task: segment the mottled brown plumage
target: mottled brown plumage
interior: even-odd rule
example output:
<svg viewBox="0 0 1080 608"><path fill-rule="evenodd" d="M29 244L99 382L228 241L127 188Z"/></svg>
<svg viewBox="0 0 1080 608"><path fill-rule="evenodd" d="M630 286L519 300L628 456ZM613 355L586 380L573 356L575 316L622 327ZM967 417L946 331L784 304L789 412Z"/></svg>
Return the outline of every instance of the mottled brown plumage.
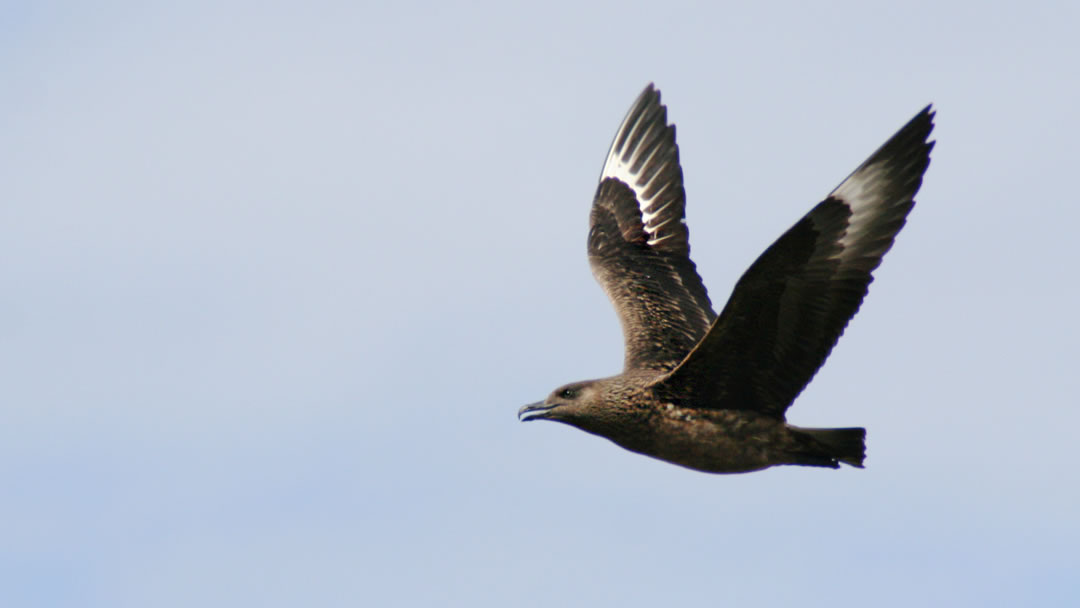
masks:
<svg viewBox="0 0 1080 608"><path fill-rule="evenodd" d="M758 258L739 280L726 306L717 317L689 253L684 193L674 126L668 124L659 91L648 85L619 127L604 167L591 212L587 251L593 273L611 300L622 323L626 350L623 374L608 378L574 383L559 388L544 401L520 408L522 420L555 420L607 438L624 448L697 470L720 473L752 471L783 463L837 468L841 462L862 468L865 453L863 428L809 429L787 425L784 413L822 365L865 296L874 271L904 223L929 162L933 113L926 107Z"/></svg>

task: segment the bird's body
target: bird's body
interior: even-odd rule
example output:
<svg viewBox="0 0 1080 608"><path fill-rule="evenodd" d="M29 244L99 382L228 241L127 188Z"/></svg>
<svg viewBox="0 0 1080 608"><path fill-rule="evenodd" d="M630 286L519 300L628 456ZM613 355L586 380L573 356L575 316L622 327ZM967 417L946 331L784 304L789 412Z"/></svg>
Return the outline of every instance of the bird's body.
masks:
<svg viewBox="0 0 1080 608"><path fill-rule="evenodd" d="M520 409L523 420L550 419L605 437L627 449L693 469L717 473L747 472L782 464L836 467L842 462L861 468L864 457L864 428L806 429L786 424L785 412L818 370L863 300L875 269L905 221L929 161L932 112L925 108L827 197L767 249L743 275L724 309L717 316L689 254L684 195L674 127L668 124L659 93L650 85L639 97L618 130L603 170L590 217L588 252L592 271L619 313L626 345L624 372L618 376L564 385L543 401Z"/></svg>
<svg viewBox="0 0 1080 608"><path fill-rule="evenodd" d="M707 407L684 397L666 395L664 390L650 387L657 375L632 372L608 378L575 383L556 391L579 390L574 400L589 404L589 415L581 415L571 407L546 418L566 422L587 432L607 438L623 448L696 470L713 473L749 472L780 464L797 464L835 467L838 460L862 466L864 429L802 429L787 424L781 419L750 410ZM846 449L839 451L812 437L820 432L848 442ZM544 405L536 404L530 412L541 412Z"/></svg>

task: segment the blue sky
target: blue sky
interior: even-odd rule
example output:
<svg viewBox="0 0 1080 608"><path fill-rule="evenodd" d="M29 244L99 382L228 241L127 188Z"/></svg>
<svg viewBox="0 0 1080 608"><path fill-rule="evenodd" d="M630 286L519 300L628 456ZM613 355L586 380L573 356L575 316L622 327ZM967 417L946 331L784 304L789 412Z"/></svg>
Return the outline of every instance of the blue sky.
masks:
<svg viewBox="0 0 1080 608"><path fill-rule="evenodd" d="M1075 467L1080 329L1076 261L1079 8L1063 1L1026 6L943 2L726 5L556 2L525 9L500 3L94 3L15 3L1 8L0 183L0 388L0 604L14 606L370 606L726 605L755 606L1066 605L1080 597L1075 548L1080 539L1080 494ZM619 324L588 270L584 249L588 209L607 146L628 105L650 80L660 86L679 135L694 259L718 307L752 259L928 102L937 105L937 145L917 206L877 275L867 301L821 373L788 413L795 425L868 427L867 469L831 471L788 467L742 476L710 476L648 459L558 424L519 425L514 412L564 382L616 373L623 359Z"/></svg>

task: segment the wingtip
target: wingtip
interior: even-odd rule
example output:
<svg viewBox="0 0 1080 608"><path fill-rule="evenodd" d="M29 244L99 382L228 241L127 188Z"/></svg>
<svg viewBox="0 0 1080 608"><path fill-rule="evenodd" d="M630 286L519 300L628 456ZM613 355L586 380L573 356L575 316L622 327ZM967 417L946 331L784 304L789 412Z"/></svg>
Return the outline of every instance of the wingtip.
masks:
<svg viewBox="0 0 1080 608"><path fill-rule="evenodd" d="M923 113L926 115L929 125L931 133L935 126L935 121L937 110L931 102L924 108ZM928 155L936 143L936 140L927 139L928 151ZM926 137L929 138L929 131Z"/></svg>
<svg viewBox="0 0 1080 608"><path fill-rule="evenodd" d="M632 103L631 112L635 109L654 104L661 105L661 93L654 83L650 81L641 92L633 105Z"/></svg>
<svg viewBox="0 0 1080 608"><path fill-rule="evenodd" d="M908 124L922 123L926 124L931 130L934 125L934 121L937 111L933 104L934 103L929 103L910 120Z"/></svg>
<svg viewBox="0 0 1080 608"><path fill-rule="evenodd" d="M628 140L648 131L652 125L660 125L656 128L670 128L667 119L667 109L661 100L660 92L651 81L642 91L632 104L623 119L609 148L607 157L601 173L600 180L614 176L612 165L616 154L621 154Z"/></svg>
<svg viewBox="0 0 1080 608"><path fill-rule="evenodd" d="M935 119L937 111L932 102L926 105L912 120L911 123L924 123L926 126L926 137L928 138L935 126Z"/></svg>
<svg viewBox="0 0 1080 608"><path fill-rule="evenodd" d="M929 104L913 117L869 157L853 175L863 168L883 160L914 155L924 157L928 161L930 153L936 142L931 137L935 127L934 119L936 114L933 104ZM925 171L924 165L918 171Z"/></svg>
<svg viewBox="0 0 1080 608"><path fill-rule="evenodd" d="M922 118L925 122L925 133L923 136L923 140L926 147L926 153L928 158L936 143L936 139L930 139L932 133L936 125L935 120L937 110L931 102L921 111L917 118Z"/></svg>

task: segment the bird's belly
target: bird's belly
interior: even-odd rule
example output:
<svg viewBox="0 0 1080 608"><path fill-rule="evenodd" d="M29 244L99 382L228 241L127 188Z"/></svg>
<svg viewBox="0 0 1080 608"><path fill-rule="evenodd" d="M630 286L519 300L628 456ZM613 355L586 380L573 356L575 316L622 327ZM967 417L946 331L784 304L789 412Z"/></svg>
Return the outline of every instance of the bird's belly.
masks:
<svg viewBox="0 0 1080 608"><path fill-rule="evenodd" d="M671 407L659 413L650 420L650 441L637 449L625 445L631 450L692 469L712 473L732 473L756 471L782 462L781 447L785 435L784 422L747 412L729 411L700 411Z"/></svg>

